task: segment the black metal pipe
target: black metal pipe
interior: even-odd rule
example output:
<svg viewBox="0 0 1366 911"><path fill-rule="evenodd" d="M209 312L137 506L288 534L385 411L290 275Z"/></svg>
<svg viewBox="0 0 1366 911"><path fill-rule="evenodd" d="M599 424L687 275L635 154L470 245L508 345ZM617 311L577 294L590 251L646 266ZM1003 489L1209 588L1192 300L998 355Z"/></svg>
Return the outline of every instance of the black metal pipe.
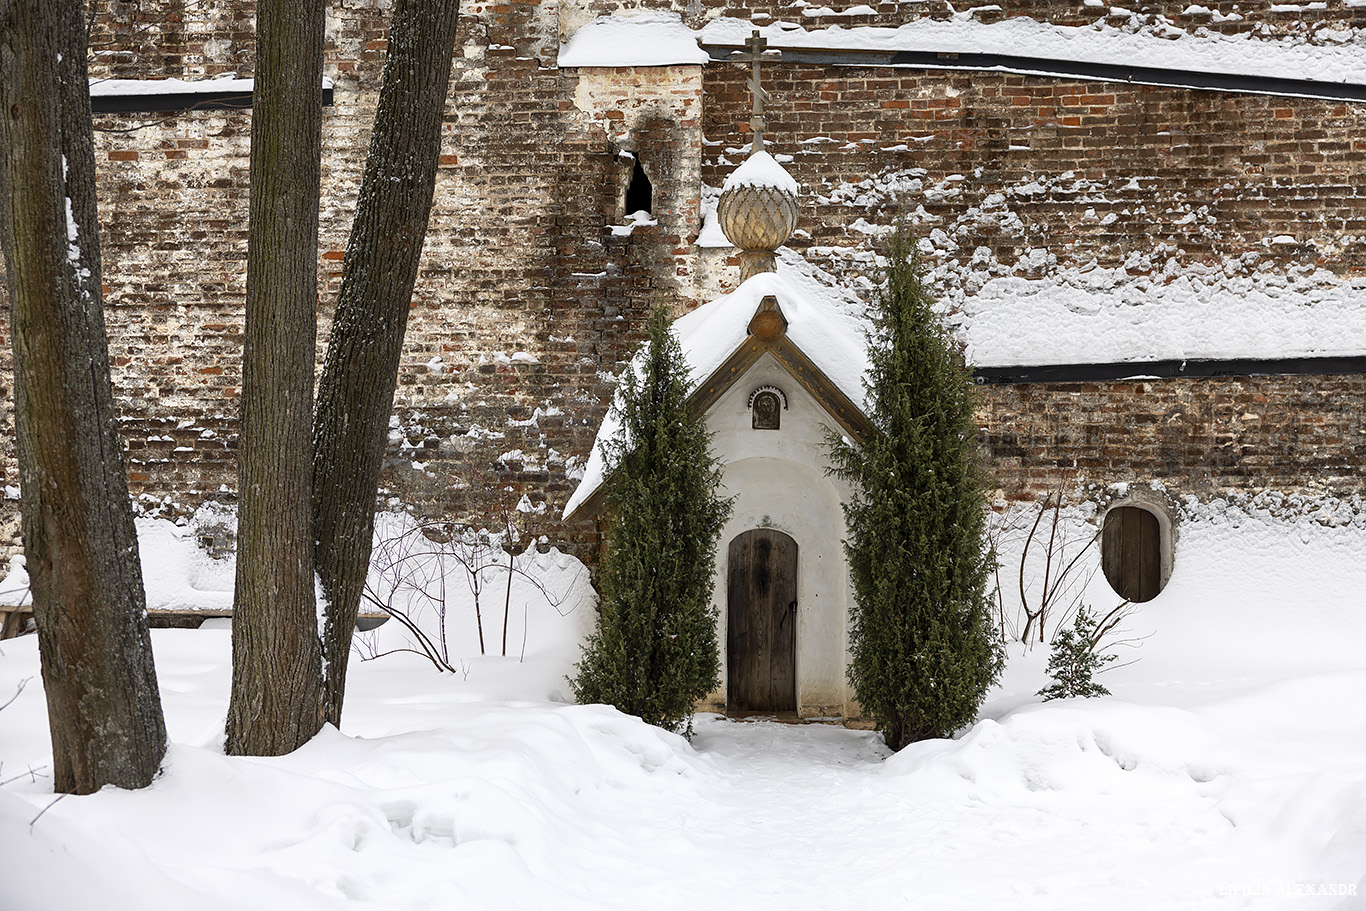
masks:
<svg viewBox="0 0 1366 911"><path fill-rule="evenodd" d="M1075 78L1119 83L1177 87L1201 90L1237 92L1346 101L1366 101L1366 85L1230 73L1218 73L1121 64L1113 64L984 53L870 50L852 49L848 50L778 47L783 56L774 63L862 66L877 66L997 72L1044 77ZM731 52L741 46L704 44L703 48L716 61L728 61Z"/></svg>
<svg viewBox="0 0 1366 911"><path fill-rule="evenodd" d="M1366 375L1366 356L1342 356L1274 359L1208 359L1168 360L1089 364L989 367L975 367L973 373L975 383L982 385L1095 382L1151 378L1206 378L1303 375Z"/></svg>
<svg viewBox="0 0 1366 911"><path fill-rule="evenodd" d="M196 110L239 110L252 108L252 94L251 90L241 91L222 90L210 92L175 92L110 95L91 95L92 112L96 114L144 113L169 113ZM323 86L323 106L334 105L332 86Z"/></svg>

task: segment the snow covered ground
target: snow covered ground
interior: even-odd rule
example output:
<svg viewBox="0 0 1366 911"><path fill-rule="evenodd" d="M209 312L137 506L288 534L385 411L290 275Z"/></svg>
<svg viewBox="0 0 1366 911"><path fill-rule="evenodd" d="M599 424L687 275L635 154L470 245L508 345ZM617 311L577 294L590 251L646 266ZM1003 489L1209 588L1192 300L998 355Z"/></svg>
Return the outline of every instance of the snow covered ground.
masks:
<svg viewBox="0 0 1366 911"><path fill-rule="evenodd" d="M270 759L225 757L221 746L230 672L227 628L154 631L153 640L171 740L164 773L150 789L54 799L44 771L51 759L34 637L4 642L0 655L0 702L31 681L0 716L0 909L476 909L853 909L898 907L958 909L1362 908L1366 891L1366 633L1366 521L1349 504L1263 500L1186 506L1171 584L1131 620L1138 660L1105 676L1113 698L1039 703L1044 652L1014 653L1006 677L975 724L955 739L917 744L890 758L876 735L829 726L738 722L702 715L692 744L603 707L567 705L565 681L592 608L576 594L554 609L517 589L511 657L479 657L468 598L452 599L450 644L461 672L443 675L411 652L352 663L343 731L328 729L294 755ZM574 560L532 551L524 565L558 584L576 581ZM1108 589L1093 576L1085 597L1104 608ZM144 560L175 557L174 547L156 551L144 527ZM492 619L484 608L486 632L501 633L502 596ZM376 645L402 642L391 621Z"/></svg>

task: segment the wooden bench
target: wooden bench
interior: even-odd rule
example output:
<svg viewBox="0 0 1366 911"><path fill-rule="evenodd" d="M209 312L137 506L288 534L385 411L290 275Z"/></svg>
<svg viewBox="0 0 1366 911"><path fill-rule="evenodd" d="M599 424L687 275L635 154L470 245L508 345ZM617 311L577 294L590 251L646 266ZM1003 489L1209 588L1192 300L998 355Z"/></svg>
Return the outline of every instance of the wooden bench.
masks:
<svg viewBox="0 0 1366 911"><path fill-rule="evenodd" d="M21 607L0 605L0 640L15 638L28 630L29 622L32 616L31 607L25 606Z"/></svg>
<svg viewBox="0 0 1366 911"><path fill-rule="evenodd" d="M231 618L231 610L174 610L152 609L147 612L149 628L171 628L196 629L207 619ZM29 631L32 614L32 606L10 606L0 605L0 640L14 638ZM387 614L375 612L363 612L358 615L357 629L363 631L373 629L389 618Z"/></svg>

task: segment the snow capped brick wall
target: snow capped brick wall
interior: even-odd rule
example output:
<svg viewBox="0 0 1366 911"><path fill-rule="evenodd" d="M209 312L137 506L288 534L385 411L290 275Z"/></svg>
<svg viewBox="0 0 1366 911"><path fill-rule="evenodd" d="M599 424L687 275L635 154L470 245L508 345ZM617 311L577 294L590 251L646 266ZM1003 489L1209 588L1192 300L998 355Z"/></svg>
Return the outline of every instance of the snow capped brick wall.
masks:
<svg viewBox="0 0 1366 911"><path fill-rule="evenodd" d="M971 282L974 273L1034 277L1069 268L1124 266L1136 274L1214 265L1254 252L1256 266L1325 265L1340 272L1366 270L1366 197L1357 189L1366 159L1366 104L995 74L793 64L771 66L768 139L774 153L792 157L785 166L806 189L801 225L811 236L790 242L827 268L864 271L878 228L903 215L929 238L929 265L950 267L944 278ZM742 158L747 135L735 128L748 105L740 71L720 66L705 69L708 147L702 182L716 187Z"/></svg>
<svg viewBox="0 0 1366 911"><path fill-rule="evenodd" d="M680 313L734 287L739 272L730 248L695 245L716 192L747 151L750 101L743 70L725 63L643 68L558 68L559 46L583 24L622 8L616 0L551 5L522 0L464 5L431 230L415 297L384 484L392 496L425 512L481 518L523 497L555 517L576 485L619 369L639 339L645 313L658 302ZM802 187L800 223L783 263L805 262L841 296L868 289L877 238L898 215L916 224L945 307L973 357L987 357L1011 316L1009 288L1090 287L1101 272L1119 300L1193 281L1234 289L1261 276L1310 275L1275 293L1351 303L1366 272L1366 104L1003 74L788 62L764 65L770 150ZM109 339L134 492L149 510L187 513L206 500L232 501L245 255L249 113L198 111L172 116L101 115L97 139ZM1017 497L1048 486L1059 472L1083 466L1102 482L1159 477L1180 493L1235 487L1330 487L1344 495L1361 491L1365 457L1353 409L1366 393L1360 376L984 387L980 420L1003 492ZM839 26L857 42L860 29L933 19L937 26L993 28L1009 20L1084 31L1088 42L1143 40L1184 48L1217 39L1268 49L1316 48L1340 57L1362 43L1366 6L1334 0L1322 5L1149 3L1132 13L1082 0L1010 1L965 10L934 0L871 4L705 0L700 4L648 3L696 31L725 17L794 34ZM326 72L335 82L335 104L325 113L321 341L336 291L382 65L388 9L381 0L357 0L330 11ZM99 78L251 76L253 5L213 0L173 11L101 5L94 24L92 74ZM16 486L8 326L0 327L0 452L5 488ZM623 195L635 159L638 155L654 188L653 224L624 220ZM1067 360L1114 359L1106 347L1084 336L1066 339ZM15 500L0 503L0 547L16 542ZM537 530L587 545L594 531L546 523Z"/></svg>
<svg viewBox="0 0 1366 911"><path fill-rule="evenodd" d="M768 142L804 189L799 233L788 246L853 287L866 286L874 271L876 239L900 216L915 226L945 309L977 364L1080 363L1179 357L1167 325L1139 322L1119 350L1086 330L1086 315L1064 311L1074 329L1067 337L1050 339L1047 325L1017 327L1041 332L1044 348L1018 351L1010 342L1012 295L1081 283L1109 269L1105 300L1179 299L1180 281L1202 289L1249 281L1313 323L1314 304L1324 297L1361 301L1358 277L1366 267L1366 199L1358 189L1366 166L1366 105L984 73L952 73L791 63L769 66ZM1227 486L1359 490L1365 447L1351 416L1366 394L1366 377L1330 376L999 386L981 388L980 426L997 482L1006 497L1033 496L1074 470L1101 481L1160 478L1174 489L1206 496ZM702 183L717 187L742 159L747 136L732 126L747 114L742 72L720 65L705 69L708 145ZM1268 357L1260 342L1259 294L1231 294L1226 305L1182 337L1211 347L1202 356ZM1320 355L1312 340L1291 341L1283 356ZM1324 283L1296 291L1286 275L1317 275ZM977 294L1009 279L1020 285L990 300ZM1097 315L1094 332L1114 327Z"/></svg>
<svg viewBox="0 0 1366 911"><path fill-rule="evenodd" d="M681 307L697 300L691 288L691 240L699 219L700 69L697 65L637 76L634 71L561 71L552 67L558 28L539 3L466 5L455 60L443 153L425 259L416 289L384 486L423 511L491 521L491 514L528 496L534 514L551 500L555 516L574 486L611 392L611 376L632 352L644 314L656 301ZM97 134L107 309L116 394L128 447L133 491L150 511L184 514L207 500L233 501L246 241L249 113L196 111L175 115L98 117ZM320 357L340 276L383 60L388 3L364 2L337 7L329 13L326 73L335 83L335 103L325 111L320 280ZM227 73L252 74L254 9L248 4L211 2L166 19L126 6L100 10L91 67L94 77L206 79ZM639 157L654 186L656 223L623 229L622 197L634 162L624 151ZM6 485L17 485L9 396L10 352L5 325L0 363L0 457ZM0 543L17 542L16 503L0 505Z"/></svg>

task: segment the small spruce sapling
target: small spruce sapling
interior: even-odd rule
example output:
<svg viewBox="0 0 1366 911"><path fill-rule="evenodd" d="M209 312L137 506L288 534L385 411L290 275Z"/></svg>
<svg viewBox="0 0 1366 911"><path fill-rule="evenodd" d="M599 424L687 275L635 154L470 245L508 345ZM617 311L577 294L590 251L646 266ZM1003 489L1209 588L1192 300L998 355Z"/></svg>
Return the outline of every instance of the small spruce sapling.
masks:
<svg viewBox="0 0 1366 911"><path fill-rule="evenodd" d="M665 729L689 731L694 703L719 685L719 651L710 599L717 541L733 504L717 495L722 469L710 450L710 436L701 417L688 412L687 362L663 310L656 310L649 322L649 341L636 361L624 372L614 407L622 428L617 437L602 444L607 471L607 510L612 519L600 575L601 599L597 628L589 638L571 685L578 703L607 703Z"/></svg>
<svg viewBox="0 0 1366 911"><path fill-rule="evenodd" d="M1037 692L1047 701L1058 698L1103 696L1110 695L1110 691L1094 680L1094 676L1117 657L1100 651L1097 630L1097 621L1086 606L1082 606L1077 613L1072 628L1059 630L1052 643L1047 672L1053 683Z"/></svg>

